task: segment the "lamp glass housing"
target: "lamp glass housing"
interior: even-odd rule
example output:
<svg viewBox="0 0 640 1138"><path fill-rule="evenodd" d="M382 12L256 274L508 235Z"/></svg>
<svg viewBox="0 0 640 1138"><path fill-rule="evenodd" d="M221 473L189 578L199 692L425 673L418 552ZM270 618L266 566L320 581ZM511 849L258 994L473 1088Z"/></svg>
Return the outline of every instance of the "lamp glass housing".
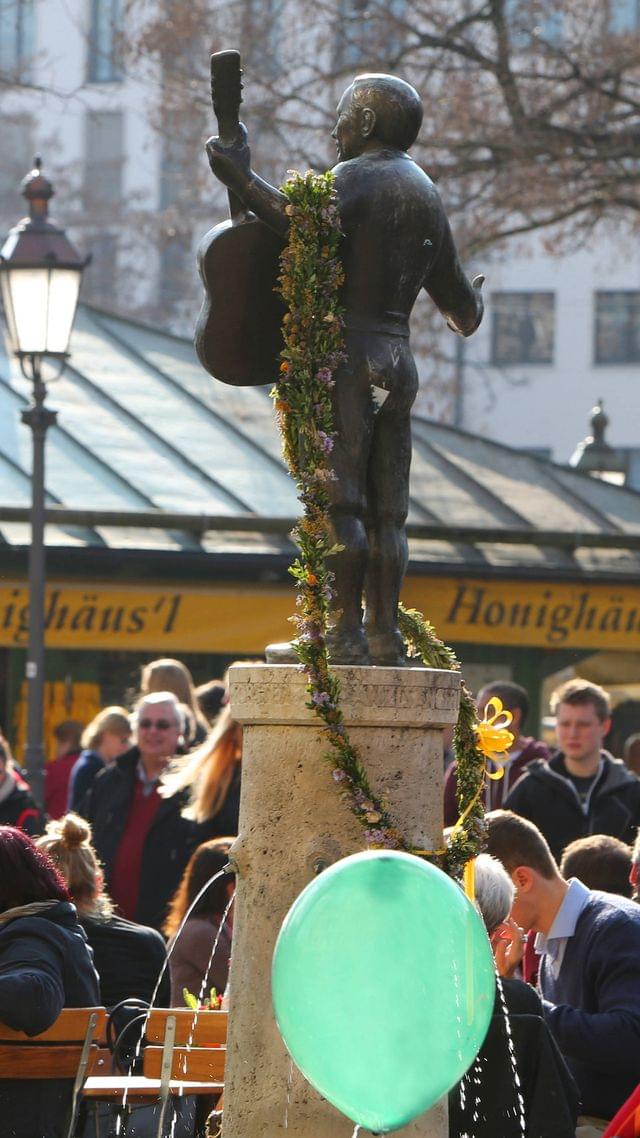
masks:
<svg viewBox="0 0 640 1138"><path fill-rule="evenodd" d="M13 350L22 355L48 355L64 357L67 352L78 300L82 271L81 267L74 268L53 266L25 267L12 267L9 263L4 266L0 276L3 304Z"/></svg>

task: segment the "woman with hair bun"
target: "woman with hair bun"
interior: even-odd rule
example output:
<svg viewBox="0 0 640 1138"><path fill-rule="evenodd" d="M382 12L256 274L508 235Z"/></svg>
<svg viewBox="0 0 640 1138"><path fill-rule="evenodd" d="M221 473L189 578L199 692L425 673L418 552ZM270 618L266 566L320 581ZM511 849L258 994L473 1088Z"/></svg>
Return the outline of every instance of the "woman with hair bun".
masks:
<svg viewBox="0 0 640 1138"><path fill-rule="evenodd" d="M149 1002L166 958L164 939L156 930L124 919L114 914L112 902L104 890L104 878L91 839L90 825L78 815L70 813L62 818L48 823L44 834L37 842L38 847L47 853L66 882L72 899L78 911L78 919L93 950L95 966L99 974L102 1003L109 1008L126 999L136 998ZM170 995L168 969L164 975L155 1004L168 1007Z"/></svg>

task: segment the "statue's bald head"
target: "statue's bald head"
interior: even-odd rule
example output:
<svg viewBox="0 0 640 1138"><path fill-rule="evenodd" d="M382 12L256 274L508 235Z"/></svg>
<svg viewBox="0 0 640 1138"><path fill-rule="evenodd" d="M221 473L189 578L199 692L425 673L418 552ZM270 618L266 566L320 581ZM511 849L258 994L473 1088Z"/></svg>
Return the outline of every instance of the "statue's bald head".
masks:
<svg viewBox="0 0 640 1138"><path fill-rule="evenodd" d="M414 142L419 132L423 116L423 106L420 96L413 86L401 79L390 75L373 73L359 75L353 81L345 95L350 92L353 105L361 110L368 108L375 114L375 123L371 136L384 143L407 151Z"/></svg>

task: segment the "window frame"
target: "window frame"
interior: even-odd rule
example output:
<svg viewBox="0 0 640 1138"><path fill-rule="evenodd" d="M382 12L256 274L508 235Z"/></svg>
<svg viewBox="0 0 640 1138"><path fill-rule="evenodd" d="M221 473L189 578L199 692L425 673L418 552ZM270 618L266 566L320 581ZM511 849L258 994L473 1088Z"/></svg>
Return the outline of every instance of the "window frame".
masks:
<svg viewBox="0 0 640 1138"><path fill-rule="evenodd" d="M4 71L7 76L14 76L17 80L26 81L31 78L36 42L36 21L35 0L0 0L0 71Z"/></svg>
<svg viewBox="0 0 640 1138"><path fill-rule="evenodd" d="M532 367L553 367L555 362L556 336L556 291L549 289L532 289L528 290L514 289L502 289L493 291L490 298L492 309L490 366L498 368L523 366ZM505 297L518 298L530 301L532 297L550 298L551 331L549 359L530 359L521 354L517 359L506 359L498 358L498 339L500 334L499 321L501 313L495 309L499 301ZM527 311L522 315L527 316L532 315L528 304Z"/></svg>
<svg viewBox="0 0 640 1138"><path fill-rule="evenodd" d="M117 55L117 36L120 29L120 0L91 0L89 36L87 43L87 57L86 68L87 84L117 83L122 81L123 75ZM102 42L103 35L106 42Z"/></svg>
<svg viewBox="0 0 640 1138"><path fill-rule="evenodd" d="M640 325L640 289L599 289L594 291L593 348L593 365L599 367L606 367L619 366L623 367L634 366L640 363L640 331L638 331L635 355L633 353L632 338L629 334L630 330ZM610 298L612 297L636 298L636 304L635 321L633 308L631 304L626 308L624 325L625 331L625 340L630 350L623 358L607 356L602 357L599 349L599 336L601 332L600 320L602 315L599 303L600 298Z"/></svg>

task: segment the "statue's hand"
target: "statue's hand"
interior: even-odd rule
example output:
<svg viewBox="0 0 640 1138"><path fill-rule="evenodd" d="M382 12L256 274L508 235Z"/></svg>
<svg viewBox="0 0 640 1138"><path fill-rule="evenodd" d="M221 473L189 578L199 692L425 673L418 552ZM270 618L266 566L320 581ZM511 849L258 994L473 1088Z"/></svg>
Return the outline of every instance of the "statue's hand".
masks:
<svg viewBox="0 0 640 1138"><path fill-rule="evenodd" d="M480 293L485 280L484 274L480 274L473 278L472 283L472 287Z"/></svg>
<svg viewBox="0 0 640 1138"><path fill-rule="evenodd" d="M232 143L228 145L224 144L218 137L211 137L206 143L206 150L211 170L216 177L231 189L238 190L245 184L250 174L251 164L251 155L250 148L247 143L247 132L244 124L240 123L236 136Z"/></svg>

